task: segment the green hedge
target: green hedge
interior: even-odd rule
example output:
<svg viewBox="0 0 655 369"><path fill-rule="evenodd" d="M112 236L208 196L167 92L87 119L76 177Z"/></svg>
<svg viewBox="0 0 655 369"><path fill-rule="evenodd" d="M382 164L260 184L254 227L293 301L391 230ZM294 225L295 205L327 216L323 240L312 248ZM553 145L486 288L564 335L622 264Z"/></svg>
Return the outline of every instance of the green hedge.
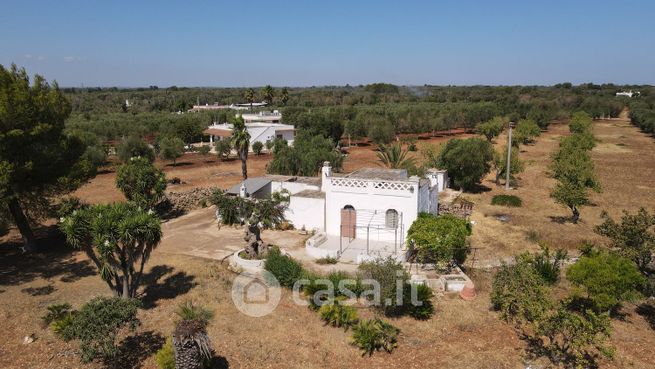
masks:
<svg viewBox="0 0 655 369"><path fill-rule="evenodd" d="M521 207L522 205L522 200L520 197L512 195L495 195L492 199L491 204L494 205L513 207Z"/></svg>

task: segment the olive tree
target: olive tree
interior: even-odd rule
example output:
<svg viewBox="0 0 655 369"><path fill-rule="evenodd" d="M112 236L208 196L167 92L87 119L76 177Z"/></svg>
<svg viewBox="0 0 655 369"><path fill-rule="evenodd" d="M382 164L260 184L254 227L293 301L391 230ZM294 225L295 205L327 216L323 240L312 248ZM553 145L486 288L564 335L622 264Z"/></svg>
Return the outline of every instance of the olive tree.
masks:
<svg viewBox="0 0 655 369"><path fill-rule="evenodd" d="M484 135L489 143L502 132L506 124L508 123L506 118L501 117L495 117L489 121L481 123L476 126L476 132L479 134Z"/></svg>
<svg viewBox="0 0 655 369"><path fill-rule="evenodd" d="M495 172L495 182L498 186L500 183L500 177L506 176L507 164L507 147L504 147L501 151L495 150L494 155L493 165ZM524 169L524 162L520 160L518 148L512 147L511 151L510 164L510 178L513 178L515 174L521 173Z"/></svg>
<svg viewBox="0 0 655 369"><path fill-rule="evenodd" d="M560 143L560 148L553 158L553 177L557 180L557 184L551 193L551 197L557 202L569 208L572 213L572 222L576 224L580 216L580 207L590 204L588 189L591 189L597 192L601 192L601 186L594 173L594 164L589 151L577 144L575 138L572 139L564 140Z"/></svg>
<svg viewBox="0 0 655 369"><path fill-rule="evenodd" d="M173 160L173 166L177 165L176 164L176 160L183 155L184 151L184 141L177 137L173 137L171 136L162 138L159 143L159 155L162 159L169 160Z"/></svg>
<svg viewBox="0 0 655 369"><path fill-rule="evenodd" d="M471 138L467 139L450 139L440 152L435 163L439 168L447 170L450 178L452 179L455 185L466 190L472 190L490 170L494 155L494 151L492 146L488 141L478 138Z"/></svg>
<svg viewBox="0 0 655 369"><path fill-rule="evenodd" d="M137 294L145 264L149 259L152 252L160 242L162 235L160 221L152 211L147 211L131 203L116 203L107 205L95 205L88 208L75 211L61 221L60 227L70 245L77 249L83 250L96 266L102 278L116 295L125 298L134 298Z"/></svg>

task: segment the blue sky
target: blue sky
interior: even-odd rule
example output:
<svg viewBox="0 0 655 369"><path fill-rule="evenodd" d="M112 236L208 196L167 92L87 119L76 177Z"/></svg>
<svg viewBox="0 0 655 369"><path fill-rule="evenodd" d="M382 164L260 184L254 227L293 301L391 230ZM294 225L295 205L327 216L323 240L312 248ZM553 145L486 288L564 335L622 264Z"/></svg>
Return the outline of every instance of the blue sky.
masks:
<svg viewBox="0 0 655 369"><path fill-rule="evenodd" d="M6 66L13 62L64 86L258 86L269 84L276 86L351 85L379 82L402 84L552 84L565 81L574 82L655 83L655 1L504 1L500 0L478 1L200 1L66 1L1 0L0 17L0 63Z"/></svg>

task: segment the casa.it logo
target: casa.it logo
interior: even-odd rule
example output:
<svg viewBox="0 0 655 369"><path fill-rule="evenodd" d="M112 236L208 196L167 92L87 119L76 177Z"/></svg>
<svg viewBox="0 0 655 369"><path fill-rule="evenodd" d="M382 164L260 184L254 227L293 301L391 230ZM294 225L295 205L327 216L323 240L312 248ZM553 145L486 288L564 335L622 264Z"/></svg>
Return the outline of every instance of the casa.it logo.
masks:
<svg viewBox="0 0 655 369"><path fill-rule="evenodd" d="M263 317L273 312L279 303L281 298L281 292L280 285L276 277L268 271L264 271L260 274L240 273L235 279L232 286L231 297L237 309L242 313L251 317Z"/></svg>

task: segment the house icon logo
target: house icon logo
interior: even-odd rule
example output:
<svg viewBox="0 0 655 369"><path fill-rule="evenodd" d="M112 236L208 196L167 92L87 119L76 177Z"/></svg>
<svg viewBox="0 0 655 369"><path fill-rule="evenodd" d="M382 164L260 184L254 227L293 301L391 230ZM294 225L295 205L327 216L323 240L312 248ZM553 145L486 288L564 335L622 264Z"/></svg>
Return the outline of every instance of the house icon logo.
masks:
<svg viewBox="0 0 655 369"><path fill-rule="evenodd" d="M240 312L251 317L261 317L270 314L277 306L281 298L281 292L278 280L269 272L263 270L262 275L247 273L241 273L235 279L232 286L231 296L235 305Z"/></svg>

